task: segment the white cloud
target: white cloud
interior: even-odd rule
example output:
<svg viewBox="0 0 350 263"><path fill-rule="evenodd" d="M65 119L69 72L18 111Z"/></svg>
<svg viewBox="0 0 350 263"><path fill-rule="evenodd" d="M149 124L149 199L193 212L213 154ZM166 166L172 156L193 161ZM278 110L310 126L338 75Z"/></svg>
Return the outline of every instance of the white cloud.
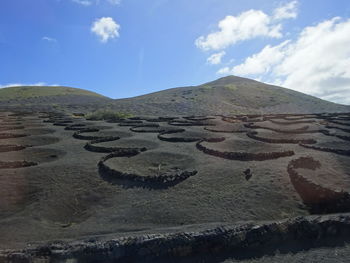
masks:
<svg viewBox="0 0 350 263"><path fill-rule="evenodd" d="M12 83L1 85L0 83L0 88L19 87L17 86L61 86L57 84L51 85L50 85L44 82L39 82L37 83L26 84L24 83Z"/></svg>
<svg viewBox="0 0 350 263"><path fill-rule="evenodd" d="M57 40L55 38L51 38L51 37L44 36L43 38L42 36L42 40L50 42L55 42L56 44Z"/></svg>
<svg viewBox="0 0 350 263"><path fill-rule="evenodd" d="M290 41L285 41L280 44L281 45L273 46L268 45L262 49L259 53L253 55L245 59L245 62L232 68L232 73L236 75L246 75L263 74L269 72L273 66L280 62L284 56L283 49Z"/></svg>
<svg viewBox="0 0 350 263"><path fill-rule="evenodd" d="M281 21L285 19L296 18L297 16L297 9L298 1L295 0L273 10L273 15L269 15L260 10L250 10L243 12L237 16L228 15L223 19L218 22L218 30L205 36L201 36L195 40L195 44L197 47L205 51L212 50L217 50L224 49L239 42L259 37L278 38L282 38L282 26Z"/></svg>
<svg viewBox="0 0 350 263"><path fill-rule="evenodd" d="M275 20L290 19L295 19L297 16L297 9L298 3L297 1L293 1L279 7L275 9L273 13L273 17Z"/></svg>
<svg viewBox="0 0 350 263"><path fill-rule="evenodd" d="M116 5L120 4L120 0L108 0L106 1L113 5Z"/></svg>
<svg viewBox="0 0 350 263"><path fill-rule="evenodd" d="M90 5L95 4L97 5L101 3L101 1L99 0L72 0L72 2L85 6L92 6ZM112 5L116 5L120 4L121 0L105 0L106 3L108 3Z"/></svg>
<svg viewBox="0 0 350 263"><path fill-rule="evenodd" d="M119 25L110 17L103 17L101 18L96 20L93 24L91 28L91 31L100 37L101 41L105 43L106 42L110 39L111 39L119 37L119 33L120 25Z"/></svg>
<svg viewBox="0 0 350 263"><path fill-rule="evenodd" d="M257 75L267 82L273 82L279 85L339 103L350 104L350 19L345 20L335 17L335 18L322 22L314 26L304 28L296 40L282 43L276 46L267 46L258 53L246 58L244 62L229 69L224 68L217 72L221 74L234 74L255 77Z"/></svg>
<svg viewBox="0 0 350 263"><path fill-rule="evenodd" d="M219 69L217 73L218 74L222 74L227 75L231 74L231 69L229 67L225 67L220 69Z"/></svg>
<svg viewBox="0 0 350 263"><path fill-rule="evenodd" d="M221 63L222 57L227 53L224 51L221 52L212 54L211 56L207 58L207 62L210 64L216 65Z"/></svg>
<svg viewBox="0 0 350 263"><path fill-rule="evenodd" d="M240 41L251 39L257 37L265 36L266 37L278 38L282 37L281 28L281 24L273 24L271 19L268 15L263 12L259 10L250 10L245 12L244 12L237 16L226 16L223 20L219 21L218 25L219 31L210 34L206 36L201 36L195 41L195 45L199 48L203 50L218 50L223 49Z"/></svg>
<svg viewBox="0 0 350 263"><path fill-rule="evenodd" d="M84 6L89 6L93 4L93 1L91 0L72 0L73 2Z"/></svg>

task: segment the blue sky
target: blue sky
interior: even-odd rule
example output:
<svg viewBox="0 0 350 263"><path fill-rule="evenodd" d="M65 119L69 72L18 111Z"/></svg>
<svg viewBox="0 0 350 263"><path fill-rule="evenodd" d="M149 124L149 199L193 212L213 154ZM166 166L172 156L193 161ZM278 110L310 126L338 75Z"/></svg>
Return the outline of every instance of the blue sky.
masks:
<svg viewBox="0 0 350 263"><path fill-rule="evenodd" d="M129 97L178 86L196 85L231 74L252 78L266 82L280 85L340 103L350 104L350 2L346 0L321 0L277 1L248 0L242 1L222 0L37 0L0 0L0 87L15 84L33 84L64 85L91 90L115 98Z"/></svg>

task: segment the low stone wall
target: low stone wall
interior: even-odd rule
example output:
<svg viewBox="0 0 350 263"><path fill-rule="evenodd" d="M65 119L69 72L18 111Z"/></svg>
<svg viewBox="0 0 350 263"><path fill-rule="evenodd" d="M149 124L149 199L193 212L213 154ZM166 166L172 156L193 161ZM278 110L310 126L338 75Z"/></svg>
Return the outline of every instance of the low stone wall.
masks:
<svg viewBox="0 0 350 263"><path fill-rule="evenodd" d="M182 117L185 119L191 121L203 121L215 119L215 117L199 116L195 117L197 116L189 116L185 117Z"/></svg>
<svg viewBox="0 0 350 263"><path fill-rule="evenodd" d="M261 161L275 159L294 155L293 151L271 152L254 153L244 152L223 152L205 147L205 146L201 144L204 142L212 142L214 141L206 140L202 140L196 143L196 145L197 149L207 154L222 158L231 160L250 161Z"/></svg>
<svg viewBox="0 0 350 263"><path fill-rule="evenodd" d="M29 136L26 134L18 134L4 133L0 133L0 139L4 139L17 138Z"/></svg>
<svg viewBox="0 0 350 263"><path fill-rule="evenodd" d="M42 262L84 263L101 262L107 263L118 262L166 262L171 259L172 261L184 259L191 263L191 258L198 256L208 256L212 254L219 255L225 253L231 253L239 256L241 250L250 251L259 250L263 251L268 247L278 250L279 246L289 243L306 244L311 247L321 246L324 240L335 238L348 241L350 234L350 214L341 214L339 215L315 216L299 217L280 221L238 223L234 225L208 225L196 226L202 230L173 231L159 230L155 233L141 234L134 233L130 236L105 239L92 238L85 240L66 242L58 241L39 246L21 250L10 250L0 251L0 261L17 263Z"/></svg>
<svg viewBox="0 0 350 263"><path fill-rule="evenodd" d="M96 144L104 142L115 141L120 139L120 137L112 136L110 137L108 137L96 140L91 141L85 144L84 148L87 150L94 152L106 153L110 153L118 151L123 151L123 149L132 149L130 148L112 147L102 146L94 145ZM140 151L144 151L147 149L145 148L139 148ZM135 149L137 149L136 147Z"/></svg>
<svg viewBox="0 0 350 263"><path fill-rule="evenodd" d="M201 140L201 138L195 137L175 137L165 137L164 135L170 134L179 133L185 132L185 129L176 129L174 130L170 130L159 133L157 137L158 137L158 139L162 141L173 142L195 142Z"/></svg>
<svg viewBox="0 0 350 263"><path fill-rule="evenodd" d="M311 157L300 157L299 159L293 160L288 164L287 170L291 181L294 187L304 202L308 207L311 213L325 213L346 212L350 212L350 196L348 192L334 190L318 185L305 177L298 173L297 169L302 168L312 170L316 170L322 165Z"/></svg>
<svg viewBox="0 0 350 263"><path fill-rule="evenodd" d="M32 166L36 166L38 164L34 162L22 161L12 161L6 162L0 161L0 169L12 169L26 167Z"/></svg>
<svg viewBox="0 0 350 263"><path fill-rule="evenodd" d="M25 149L26 147L22 145L0 145L0 152L6 152L17 151Z"/></svg>
<svg viewBox="0 0 350 263"><path fill-rule="evenodd" d="M71 120L63 120L65 121L61 121L55 122L52 124L55 126L64 126L62 127L68 126L74 122Z"/></svg>
<svg viewBox="0 0 350 263"><path fill-rule="evenodd" d="M312 149L320 151L327 152L335 153L341 155L350 156L350 150L336 149L335 148L321 147L313 145L309 145L301 143L299 145L305 148Z"/></svg>
<svg viewBox="0 0 350 263"><path fill-rule="evenodd" d="M99 170L103 177L110 177L121 180L127 180L133 182L145 184L144 186L148 186L147 184L154 184L162 186L169 186L186 179L191 176L195 175L198 171L183 171L181 170L172 172L171 174L165 173L157 175L151 176L144 176L136 174L129 173L125 173L121 171L114 170L104 163L111 158L120 157L126 157L124 156L131 157L136 155L142 152L138 149L134 149L130 148L131 149L124 149L124 152L114 152L102 158L98 164Z"/></svg>
<svg viewBox="0 0 350 263"><path fill-rule="evenodd" d="M86 126L86 124L72 124L70 125L65 127L65 128L63 129L68 130L76 131L88 128Z"/></svg>
<svg viewBox="0 0 350 263"><path fill-rule="evenodd" d="M336 129L346 132L350 133L350 129L343 128L338 126L330 125L326 125L326 128L331 129Z"/></svg>
<svg viewBox="0 0 350 263"><path fill-rule="evenodd" d="M126 120L121 122L120 121L119 126L136 126L144 123L143 122L142 120Z"/></svg>
<svg viewBox="0 0 350 263"><path fill-rule="evenodd" d="M301 144L299 143L308 144L313 144L317 143L317 141L313 139L283 139L269 138L258 136L258 132L254 131L251 131L246 133L246 135L250 138L260 141L270 143L275 143L284 144L282 143L289 144Z"/></svg>
<svg viewBox="0 0 350 263"><path fill-rule="evenodd" d="M224 121L230 123L241 123L242 121L242 119L240 118L223 117L222 116L222 121Z"/></svg>
<svg viewBox="0 0 350 263"><path fill-rule="evenodd" d="M49 119L47 120L43 120L44 123L72 123L72 120L71 119L67 119L63 117L49 117Z"/></svg>
<svg viewBox="0 0 350 263"><path fill-rule="evenodd" d="M176 119L179 117L160 117L156 118L146 119L147 122L168 122Z"/></svg>
<svg viewBox="0 0 350 263"><path fill-rule="evenodd" d="M100 130L101 129L91 128L84 128L86 129L81 129L73 133L73 137L77 139L86 140L97 140L105 137L107 136L98 136L84 135L81 133L86 133L99 132Z"/></svg>
<svg viewBox="0 0 350 263"><path fill-rule="evenodd" d="M337 138L339 138L343 140L350 141L350 136L335 134L337 133L333 133L328 130L322 130L322 133L327 136L333 136Z"/></svg>
<svg viewBox="0 0 350 263"><path fill-rule="evenodd" d="M15 130L23 129L26 127L22 126L2 126L1 122L0 124L0 131Z"/></svg>
<svg viewBox="0 0 350 263"><path fill-rule="evenodd" d="M331 120L330 122L337 124L346 126L350 126L350 122L345 122L341 121Z"/></svg>
<svg viewBox="0 0 350 263"><path fill-rule="evenodd" d="M287 125L302 124L306 124L313 123L316 121L314 120L305 120L293 121L289 120L285 121L278 121L273 119L269 119L269 121L275 124L282 125Z"/></svg>
<svg viewBox="0 0 350 263"><path fill-rule="evenodd" d="M142 133L158 133L166 131L166 128L161 128L159 124L143 124L135 126L134 126L130 128L130 131Z"/></svg>
<svg viewBox="0 0 350 263"><path fill-rule="evenodd" d="M348 141L350 141L350 136L340 135L335 135L335 137Z"/></svg>
<svg viewBox="0 0 350 263"><path fill-rule="evenodd" d="M17 126L22 125L23 122L14 122L10 121L12 122L0 122L0 127Z"/></svg>
<svg viewBox="0 0 350 263"><path fill-rule="evenodd" d="M309 126L304 126L300 128L294 129L284 130L286 129L279 129L270 127L260 126L253 123L248 123L250 124L245 124L243 125L247 128L254 129L264 129L273 131L278 133L295 134L305 134L318 133L323 131L318 129L316 130L308 130Z"/></svg>
<svg viewBox="0 0 350 263"><path fill-rule="evenodd" d="M175 120L173 121L169 121L168 124L174 126L214 126L216 125L208 122L200 121L178 120Z"/></svg>
<svg viewBox="0 0 350 263"><path fill-rule="evenodd" d="M232 126L232 129L226 129L228 130L217 128L218 129L212 128L204 127L204 130L211 131L209 132L225 133L243 133L247 132L247 129L241 128L236 129L238 130L234 130Z"/></svg>

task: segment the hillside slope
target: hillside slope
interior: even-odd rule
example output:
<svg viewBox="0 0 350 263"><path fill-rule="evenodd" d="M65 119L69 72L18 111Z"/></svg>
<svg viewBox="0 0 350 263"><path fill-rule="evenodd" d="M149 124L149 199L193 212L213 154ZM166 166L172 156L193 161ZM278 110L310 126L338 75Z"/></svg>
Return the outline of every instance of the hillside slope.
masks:
<svg viewBox="0 0 350 263"><path fill-rule="evenodd" d="M58 96L69 95L77 95L97 97L101 98L105 98L105 97L97 93L81 89L61 86L18 86L5 88L0 89L0 101L6 100L19 99L26 99L36 97Z"/></svg>
<svg viewBox="0 0 350 263"><path fill-rule="evenodd" d="M21 107L27 107L31 109L48 110L59 107L66 108L77 108L88 111L91 108L95 109L107 104L105 103L113 100L97 93L82 89L60 86L17 86L19 87L0 88L0 106L3 108L15 108L21 105Z"/></svg>
<svg viewBox="0 0 350 263"><path fill-rule="evenodd" d="M295 113L343 112L350 112L350 106L341 105L288 89L263 83L249 79L233 76L229 76L197 86L182 87L169 89L131 98L114 100L93 92L81 89L66 87L27 86L6 88L0 89L0 108L14 110L27 108L31 110L53 110L57 109L69 111L89 112L101 109L106 109L139 115L207 115L222 114L226 115L237 114Z"/></svg>
<svg viewBox="0 0 350 263"><path fill-rule="evenodd" d="M276 86L266 84L250 79L233 76L229 76L197 86L175 88L149 94L132 98L116 100L115 107L119 110L137 113L147 112L150 114L192 114L196 115L213 114L236 114L259 113L296 113L339 112L350 111L350 106L342 105L330 102L308 95L288 89Z"/></svg>

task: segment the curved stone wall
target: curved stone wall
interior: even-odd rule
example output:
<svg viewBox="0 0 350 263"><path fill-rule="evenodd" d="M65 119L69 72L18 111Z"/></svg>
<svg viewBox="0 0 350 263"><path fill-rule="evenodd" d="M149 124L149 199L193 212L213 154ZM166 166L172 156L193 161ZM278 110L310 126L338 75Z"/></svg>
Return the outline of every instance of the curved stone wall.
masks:
<svg viewBox="0 0 350 263"><path fill-rule="evenodd" d="M206 140L202 140L196 143L196 145L197 149L207 154L222 158L231 160L250 161L262 161L280 158L294 155L294 151L269 152L254 153L244 152L224 152L208 148L201 144L204 142L216 142L214 141Z"/></svg>
<svg viewBox="0 0 350 263"><path fill-rule="evenodd" d="M139 149L123 149L123 152L114 152L102 158L98 164L99 170L102 176L107 177L112 177L116 179L132 181L132 182L145 184L145 186L150 186L147 184L153 184L162 186L166 187L172 185L176 183L184 180L191 176L195 175L198 172L194 170L192 171L175 171L170 174L162 174L151 176L144 176L136 174L131 173L127 173L110 168L105 162L111 158L120 157L129 157L137 155L141 152Z"/></svg>
<svg viewBox="0 0 350 263"><path fill-rule="evenodd" d="M334 148L322 147L313 145L309 145L301 143L299 145L305 148L312 149L325 152L329 152L338 154L348 156L350 156L350 149L348 150L338 149Z"/></svg>
<svg viewBox="0 0 350 263"><path fill-rule="evenodd" d="M32 166L36 166L37 164L36 162L20 161L12 161L6 162L0 161L0 169L13 169L27 167Z"/></svg>
<svg viewBox="0 0 350 263"><path fill-rule="evenodd" d="M314 171L320 168L321 164L319 161L315 160L311 157L301 157L291 161L288 165L287 170L291 181L294 187L302 199L305 204L309 207L311 213L325 213L346 212L350 212L350 195L348 192L332 190L325 187L319 185L305 177L300 173L298 173L298 168L308 169Z"/></svg>
<svg viewBox="0 0 350 263"><path fill-rule="evenodd" d="M275 143L284 144L282 143L289 144L297 144L301 143L306 144L315 144L317 141L313 139L292 139L294 138L289 139L285 139L269 138L263 137L258 135L258 132L254 131L251 131L246 133L246 135L250 138L260 141L270 143Z"/></svg>
<svg viewBox="0 0 350 263"><path fill-rule="evenodd" d="M282 125L286 125L303 124L308 124L313 123L316 121L314 120L308 120L292 121L278 121L273 119L269 119L269 121L275 124Z"/></svg>
<svg viewBox="0 0 350 263"><path fill-rule="evenodd" d="M108 137L100 139L91 141L92 142L85 143L87 144L83 147L87 150L94 152L108 153L117 152L126 152L130 151L133 152L134 150L137 151L143 151L148 150L144 147L138 148L127 148L117 147L99 146L94 144L96 144L104 142L115 141L120 139L120 137Z"/></svg>
<svg viewBox="0 0 350 263"><path fill-rule="evenodd" d="M0 133L0 139L5 139L16 138L25 137L28 135L26 134L18 134L4 133Z"/></svg>
<svg viewBox="0 0 350 263"><path fill-rule="evenodd" d="M26 147L22 145L0 145L0 152L4 152L17 151L25 149Z"/></svg>

